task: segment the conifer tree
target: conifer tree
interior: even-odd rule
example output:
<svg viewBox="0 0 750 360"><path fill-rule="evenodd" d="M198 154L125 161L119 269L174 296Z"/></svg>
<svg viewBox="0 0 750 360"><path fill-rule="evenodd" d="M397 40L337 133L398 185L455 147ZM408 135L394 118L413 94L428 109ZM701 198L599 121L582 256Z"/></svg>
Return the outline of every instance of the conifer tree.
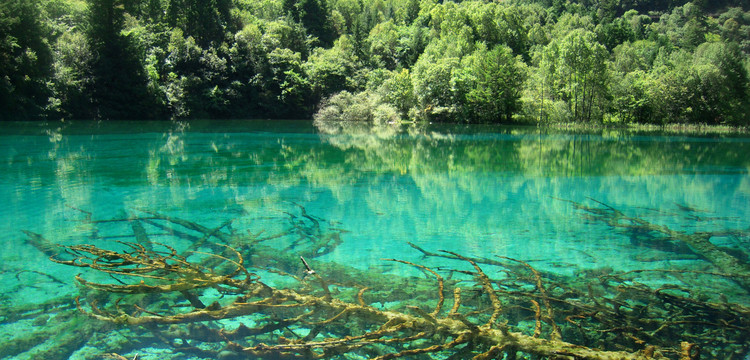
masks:
<svg viewBox="0 0 750 360"><path fill-rule="evenodd" d="M94 55L90 68L92 77L88 91L94 107L94 117L101 119L141 119L148 118L154 105L149 101L145 71L136 55L130 38L122 34L124 19L124 6L120 0L89 0L89 16L88 41Z"/></svg>

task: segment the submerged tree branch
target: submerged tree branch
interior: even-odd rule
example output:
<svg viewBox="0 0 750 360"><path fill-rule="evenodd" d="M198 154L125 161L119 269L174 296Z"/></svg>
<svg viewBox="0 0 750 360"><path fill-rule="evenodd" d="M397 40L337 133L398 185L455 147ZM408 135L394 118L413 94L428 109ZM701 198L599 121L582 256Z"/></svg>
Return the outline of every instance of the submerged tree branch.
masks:
<svg viewBox="0 0 750 360"><path fill-rule="evenodd" d="M94 278L93 272L115 276L116 282L86 280L82 274L75 277L84 290L76 303L79 310L91 318L110 324L139 328L180 351L192 351L211 358L270 357L280 359L327 359L349 354L376 359L393 359L425 356L485 359L512 357L519 353L545 358L604 359L697 359L702 349L724 349L725 354L747 352L740 344L750 333L750 310L742 304L708 302L683 287L667 284L655 289L637 281L643 270L608 274L587 279L563 277L538 270L526 261L506 257L476 258L449 251L432 252L410 243L428 260L438 261L440 266L429 266L405 260L385 259L421 269L428 278L414 278L360 271L344 265L314 260L320 246L336 246L341 239L330 242L337 230L324 227L326 221L303 212L287 223L296 230L282 229L277 242L289 237L310 236L309 241L281 250L255 242L248 246L248 238L226 231L228 220L217 228L148 211L148 221L136 218L120 219L132 231L131 240L111 243L118 251L94 245L55 245L38 234L28 232L31 243L57 263L87 270L86 279ZM574 203L578 208L612 223L613 228L640 226L679 239L690 236L624 214L608 206L593 209ZM151 241L148 226L161 232L167 228L189 250ZM701 276L720 274L735 281L747 278L728 265L720 273L704 272ZM321 286L313 286L305 280L312 276ZM445 299L445 291L453 291L453 299ZM211 243L207 238L216 238L221 244ZM428 314L425 304L435 305ZM199 243L209 251L197 251Z"/></svg>

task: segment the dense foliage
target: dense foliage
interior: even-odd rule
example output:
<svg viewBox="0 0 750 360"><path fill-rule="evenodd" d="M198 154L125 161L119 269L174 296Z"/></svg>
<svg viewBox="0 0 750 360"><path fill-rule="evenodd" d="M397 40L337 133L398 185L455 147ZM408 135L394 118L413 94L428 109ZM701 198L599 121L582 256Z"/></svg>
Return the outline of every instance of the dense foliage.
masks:
<svg viewBox="0 0 750 360"><path fill-rule="evenodd" d="M747 1L567 0L447 1L427 0L0 0L0 120L80 118L105 119L263 118L366 119L377 123L410 120L469 122L557 122L750 124L748 77L750 65L750 14Z"/></svg>

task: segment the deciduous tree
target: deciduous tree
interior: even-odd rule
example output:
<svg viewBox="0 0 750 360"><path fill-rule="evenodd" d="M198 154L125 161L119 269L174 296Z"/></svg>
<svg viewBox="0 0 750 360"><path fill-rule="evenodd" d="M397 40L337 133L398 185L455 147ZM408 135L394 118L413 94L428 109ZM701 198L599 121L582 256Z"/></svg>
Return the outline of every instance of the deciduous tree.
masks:
<svg viewBox="0 0 750 360"><path fill-rule="evenodd" d="M45 24L41 22L40 4L35 0L5 0L0 2L0 110L0 120L20 120L37 118L43 115L51 94L47 84L52 72L52 54L46 36Z"/></svg>
<svg viewBox="0 0 750 360"><path fill-rule="evenodd" d="M92 63L90 67L92 80L89 89L94 109L94 117L102 119L144 119L149 117L152 112L154 104L153 99L149 98L147 86L148 81L140 59L136 58L138 53L133 47L133 42L130 37L122 33L124 21L124 7L121 0L89 0L89 27L87 33L88 42L93 54Z"/></svg>
<svg viewBox="0 0 750 360"><path fill-rule="evenodd" d="M462 59L460 69L454 75L454 81L461 110L463 119L484 122L511 122L514 114L520 109L520 100L525 74L520 64L521 60L513 55L512 50L503 44L490 49L481 44L472 54Z"/></svg>

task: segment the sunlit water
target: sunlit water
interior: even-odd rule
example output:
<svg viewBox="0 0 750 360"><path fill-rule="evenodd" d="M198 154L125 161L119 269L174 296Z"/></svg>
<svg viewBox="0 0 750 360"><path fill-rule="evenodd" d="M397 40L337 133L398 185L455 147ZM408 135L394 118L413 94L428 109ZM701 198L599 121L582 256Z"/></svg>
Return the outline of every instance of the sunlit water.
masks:
<svg viewBox="0 0 750 360"><path fill-rule="evenodd" d="M572 203L611 207L684 232L749 229L750 218L750 137L731 137L637 134L622 132L572 133L532 128L434 126L400 132L390 128L317 128L308 122L282 121L256 122L4 124L0 132L0 202L1 298L3 307L39 303L49 299L77 295L73 277L82 270L55 264L28 242L23 230L35 232L56 243L75 244L95 242L89 220L125 218L146 210L189 219L213 228L233 218L235 227L255 233L299 209L341 231L342 244L319 259L386 273L407 275L414 270L382 261L383 257L430 263L409 242L431 251L448 250L474 257L499 255L524 260L542 271L565 275L584 274L586 270L611 269L618 271L693 267L708 271L706 262L693 256L679 257L665 249L639 246L626 236L601 223L586 221ZM724 236L711 240L746 261L749 254L747 236ZM3 333L13 332L13 326L44 326L4 323ZM750 305L740 292L731 301ZM28 356L21 352L8 358ZM106 248L106 239L96 244Z"/></svg>

